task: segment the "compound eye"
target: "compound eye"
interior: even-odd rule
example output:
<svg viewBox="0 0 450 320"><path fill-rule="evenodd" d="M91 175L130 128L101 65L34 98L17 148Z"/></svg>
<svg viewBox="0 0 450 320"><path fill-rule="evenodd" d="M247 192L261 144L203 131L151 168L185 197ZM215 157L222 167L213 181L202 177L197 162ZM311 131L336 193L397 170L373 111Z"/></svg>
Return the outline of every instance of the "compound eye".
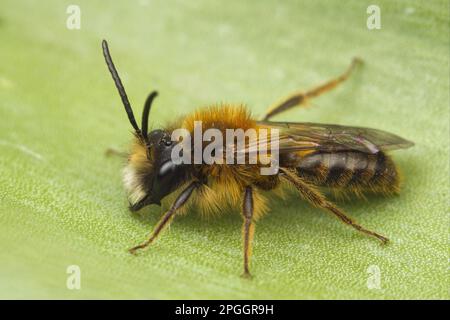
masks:
<svg viewBox="0 0 450 320"><path fill-rule="evenodd" d="M157 129L155 130L154 130L149 133L148 134L148 140L153 143L156 143L161 140L161 139L164 135L164 131L160 130L161 129Z"/></svg>

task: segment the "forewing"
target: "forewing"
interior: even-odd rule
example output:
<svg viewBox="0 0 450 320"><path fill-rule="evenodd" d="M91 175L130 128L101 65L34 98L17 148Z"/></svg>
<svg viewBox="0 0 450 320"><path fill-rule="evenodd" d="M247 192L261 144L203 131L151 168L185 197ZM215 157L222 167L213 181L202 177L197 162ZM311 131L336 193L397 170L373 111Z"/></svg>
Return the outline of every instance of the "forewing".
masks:
<svg viewBox="0 0 450 320"><path fill-rule="evenodd" d="M382 151L386 151L398 149L409 148L415 144L394 134L379 130L370 128L310 123L277 122L265 121L259 121L258 126L262 128L274 129L275 128L279 130L279 153L306 150L330 152L343 151L359 151L372 154Z"/></svg>

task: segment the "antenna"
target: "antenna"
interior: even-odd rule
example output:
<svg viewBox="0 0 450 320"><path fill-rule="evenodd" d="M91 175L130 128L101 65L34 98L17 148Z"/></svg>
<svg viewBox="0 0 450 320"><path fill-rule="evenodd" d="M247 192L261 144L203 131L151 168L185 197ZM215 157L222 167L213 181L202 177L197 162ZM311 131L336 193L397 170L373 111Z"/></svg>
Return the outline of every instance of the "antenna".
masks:
<svg viewBox="0 0 450 320"><path fill-rule="evenodd" d="M128 116L129 120L131 124L135 130L137 135L143 137L143 136L136 122L131 106L120 78L113 62L110 54L107 41L103 39L102 43L103 53L106 63L111 74L115 84L123 103L126 112ZM144 139L146 139L146 135L145 137ZM145 113L145 108L144 111Z"/></svg>
<svg viewBox="0 0 450 320"><path fill-rule="evenodd" d="M158 93L157 91L152 91L146 99L142 115L142 122L141 126L142 132L142 137L143 135L145 141L148 142L147 140L148 130L148 120L151 107L153 100L157 97Z"/></svg>

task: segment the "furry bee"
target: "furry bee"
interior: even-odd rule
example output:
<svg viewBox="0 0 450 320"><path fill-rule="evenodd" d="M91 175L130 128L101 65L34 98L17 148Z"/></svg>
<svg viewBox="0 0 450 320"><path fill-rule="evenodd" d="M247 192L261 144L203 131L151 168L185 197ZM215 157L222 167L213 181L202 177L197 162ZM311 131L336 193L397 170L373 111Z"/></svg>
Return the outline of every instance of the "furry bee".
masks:
<svg viewBox="0 0 450 320"><path fill-rule="evenodd" d="M107 42L103 40L102 45L104 57L120 96L131 124L134 129L134 138L123 175L124 184L129 196L130 210L135 211L152 204L161 205L161 201L170 201L170 205L146 241L130 249L133 253L150 245L171 222L175 216L185 212L189 206L196 206L199 211L206 214L223 210L225 205L240 209L243 220L242 232L243 242L243 276L248 277L255 222L268 211L267 193L272 191L281 197L286 189L294 189L307 202L334 215L344 223L362 233L387 243L389 238L364 227L348 216L325 196L324 191L329 190L340 193L362 196L367 193L376 193L386 195L398 194L400 182L398 170L387 152L392 150L412 147L413 143L396 135L375 129L325 124L290 122L272 122L270 118L297 106L306 106L309 100L334 88L347 79L360 61L356 58L343 74L310 90L297 92L274 104L260 122L253 118L244 106L225 105L208 107L176 120L165 128L148 132L148 119L152 103L157 95L155 91L148 96L143 109L141 128L138 126L124 88L111 57ZM261 164L176 164L170 156L176 144L170 137L174 128L184 128L192 133L195 121L202 121L204 127L217 129L223 132L228 128L279 129L279 171L273 175L260 175Z"/></svg>

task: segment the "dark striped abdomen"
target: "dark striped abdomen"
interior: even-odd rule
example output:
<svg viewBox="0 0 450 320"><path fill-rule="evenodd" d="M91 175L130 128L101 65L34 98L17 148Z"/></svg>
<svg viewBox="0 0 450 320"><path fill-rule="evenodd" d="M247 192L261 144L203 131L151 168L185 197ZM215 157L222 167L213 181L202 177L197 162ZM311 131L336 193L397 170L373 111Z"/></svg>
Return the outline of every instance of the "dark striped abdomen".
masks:
<svg viewBox="0 0 450 320"><path fill-rule="evenodd" d="M352 151L329 153L320 152L302 157L299 161L297 167L298 175L304 179L318 186L334 188L346 188L350 190L358 191L368 190L376 192L389 193L393 193L398 191L398 174L395 165L388 155L382 152L375 154L367 154L362 152Z"/></svg>

